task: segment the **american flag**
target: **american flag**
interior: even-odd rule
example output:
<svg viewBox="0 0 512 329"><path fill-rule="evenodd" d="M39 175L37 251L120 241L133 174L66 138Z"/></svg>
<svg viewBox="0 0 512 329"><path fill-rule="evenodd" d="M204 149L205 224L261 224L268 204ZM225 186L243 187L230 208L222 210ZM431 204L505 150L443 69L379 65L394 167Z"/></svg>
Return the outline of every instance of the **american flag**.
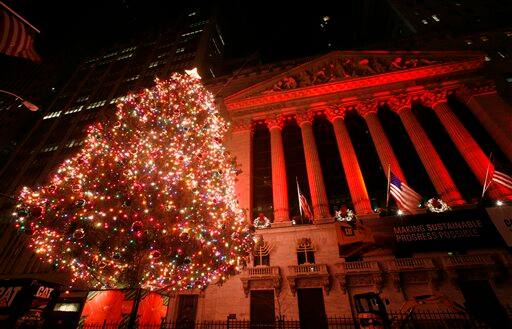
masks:
<svg viewBox="0 0 512 329"><path fill-rule="evenodd" d="M305 197L300 191L300 190L297 178L296 180L297 184L297 188L299 203L299 208L301 216L310 220L314 219L313 218L313 214Z"/></svg>
<svg viewBox="0 0 512 329"><path fill-rule="evenodd" d="M389 191L400 207L410 213L416 213L418 206L422 199L420 195L405 184L396 176L390 171Z"/></svg>
<svg viewBox="0 0 512 329"><path fill-rule="evenodd" d="M501 185L502 185L511 190L512 190L512 179L511 175L506 173L505 168L498 163L495 163L494 166L490 165L489 176L489 185L491 181Z"/></svg>
<svg viewBox="0 0 512 329"><path fill-rule="evenodd" d="M20 16L17 14L0 1L0 52L6 55L25 58L38 63L41 59L34 49L34 32L38 31Z"/></svg>

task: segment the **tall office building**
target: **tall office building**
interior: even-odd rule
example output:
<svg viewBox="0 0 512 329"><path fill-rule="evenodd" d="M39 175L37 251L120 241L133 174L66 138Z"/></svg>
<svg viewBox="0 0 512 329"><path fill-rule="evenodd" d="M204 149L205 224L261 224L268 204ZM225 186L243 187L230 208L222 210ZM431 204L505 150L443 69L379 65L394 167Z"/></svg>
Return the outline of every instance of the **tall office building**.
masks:
<svg viewBox="0 0 512 329"><path fill-rule="evenodd" d="M20 186L42 184L54 168L78 149L82 144L87 128L91 123L102 120L114 114L117 101L127 94L152 85L155 77L164 78L173 72L197 67L205 80L215 77L219 61L222 57L225 43L220 27L214 14L197 10L191 10L182 15L175 26L141 34L127 42L122 42L105 50L98 56L84 60L77 68L61 90L56 92L53 100L37 122L22 132L27 136L15 150L9 153L9 159L5 159L0 174L3 211L4 215L13 204L8 197L15 194ZM27 273L48 272L48 268L36 261L34 257L25 252L25 240L23 236L13 233L7 218L4 218L0 243L3 247L0 256L0 275ZM12 134L6 126L6 134ZM21 116L10 117L13 121Z"/></svg>
<svg viewBox="0 0 512 329"><path fill-rule="evenodd" d="M512 13L512 3L508 1L497 0L483 1L474 0L468 1L452 1L388 0L389 5L403 23L408 32L405 36L397 38L385 44L379 43L377 47L385 45L387 49L461 50L473 50L485 52L487 74L493 79L499 94L512 105L512 73L510 69L512 62L512 36L510 20Z"/></svg>
<svg viewBox="0 0 512 329"><path fill-rule="evenodd" d="M80 64L45 112L40 121L34 126L27 139L12 156L10 160L1 172L2 181L1 188L4 193L13 193L16 188L21 185L40 183L55 166L72 153L81 145L87 126L92 122L113 114L116 102L127 94L152 85L155 77L164 78L172 72L198 67L200 74L207 80L215 77L218 61L222 57L225 43L217 21L214 16L205 14L198 10L192 10L183 15L175 27L156 32L143 34L129 42L122 42L106 50L98 56L87 60Z"/></svg>

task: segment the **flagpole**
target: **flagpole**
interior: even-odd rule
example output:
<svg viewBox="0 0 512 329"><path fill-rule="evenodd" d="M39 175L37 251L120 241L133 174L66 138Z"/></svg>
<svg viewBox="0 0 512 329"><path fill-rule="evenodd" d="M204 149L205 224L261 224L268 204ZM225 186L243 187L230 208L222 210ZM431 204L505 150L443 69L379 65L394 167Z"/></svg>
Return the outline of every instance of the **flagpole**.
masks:
<svg viewBox="0 0 512 329"><path fill-rule="evenodd" d="M487 184L488 175L490 166L491 164L492 152L490 152L489 158L489 162L487 167L484 181L482 193L481 198L483 198L488 186L486 186Z"/></svg>
<svg viewBox="0 0 512 329"><path fill-rule="evenodd" d="M296 181L297 189L298 197L299 209L301 218L302 220L302 209L300 199L300 191L298 182L298 178L296 175Z"/></svg>
<svg viewBox="0 0 512 329"><path fill-rule="evenodd" d="M41 31L36 28L25 19L14 11L14 10L9 7L4 3L0 1L0 5L1 5L12 14L14 15L21 20L35 31L38 33L41 33L39 32Z"/></svg>
<svg viewBox="0 0 512 329"><path fill-rule="evenodd" d="M388 208L389 200L390 184L390 164L388 164L387 182L387 188L386 205L386 209Z"/></svg>

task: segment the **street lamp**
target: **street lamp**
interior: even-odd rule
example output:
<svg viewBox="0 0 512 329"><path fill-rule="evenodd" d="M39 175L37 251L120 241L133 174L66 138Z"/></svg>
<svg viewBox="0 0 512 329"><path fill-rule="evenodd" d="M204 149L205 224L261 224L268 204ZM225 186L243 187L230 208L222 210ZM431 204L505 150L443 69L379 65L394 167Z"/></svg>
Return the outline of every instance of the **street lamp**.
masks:
<svg viewBox="0 0 512 329"><path fill-rule="evenodd" d="M31 111L35 111L39 110L39 107L37 105L33 104L32 103L13 93L5 90L1 90L0 88L0 93L8 94L9 95L13 96L18 100L20 100L25 107Z"/></svg>

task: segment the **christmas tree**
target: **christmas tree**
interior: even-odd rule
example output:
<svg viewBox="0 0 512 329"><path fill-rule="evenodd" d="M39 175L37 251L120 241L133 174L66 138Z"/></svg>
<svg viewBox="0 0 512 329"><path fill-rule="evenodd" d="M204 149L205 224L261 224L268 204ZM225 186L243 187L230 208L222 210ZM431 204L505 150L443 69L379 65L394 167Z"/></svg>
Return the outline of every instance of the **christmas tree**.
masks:
<svg viewBox="0 0 512 329"><path fill-rule="evenodd" d="M96 287L167 287L174 290L205 288L209 283L221 281L239 269L251 245L250 227L237 203L234 189L237 170L235 161L221 144L229 126L217 111L212 94L203 87L199 78L193 75L174 73L169 80L156 80L156 86L135 95L128 95L118 106L115 118L105 123L98 123L90 127L82 149L74 156L62 163L46 185L32 189L23 187L15 211L16 225L30 237L30 245L42 259L57 268L71 271L73 282L87 282Z"/></svg>

